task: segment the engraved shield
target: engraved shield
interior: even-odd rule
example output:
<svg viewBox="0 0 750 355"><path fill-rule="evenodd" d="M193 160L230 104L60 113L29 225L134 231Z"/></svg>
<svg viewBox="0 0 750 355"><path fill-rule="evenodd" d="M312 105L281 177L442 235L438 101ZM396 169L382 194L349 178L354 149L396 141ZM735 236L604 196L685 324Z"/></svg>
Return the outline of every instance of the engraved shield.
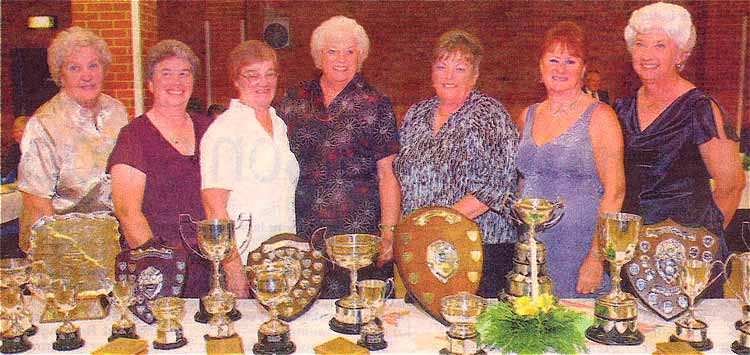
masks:
<svg viewBox="0 0 750 355"><path fill-rule="evenodd" d="M666 320L674 319L688 309L688 299L679 286L677 278L680 261L686 258L710 261L717 257L720 250L720 239L704 228L690 228L668 219L655 224L643 226L633 259L623 267L634 292L640 299L642 303L662 318Z"/></svg>
<svg viewBox="0 0 750 355"><path fill-rule="evenodd" d="M480 229L475 222L453 209L441 207L428 207L415 210L397 226L394 247L395 257L399 273L408 291L425 311L441 323L448 324L440 313L440 298L462 291L476 294L482 274L483 252Z"/></svg>
<svg viewBox="0 0 750 355"><path fill-rule="evenodd" d="M249 269L265 263L281 263L287 271L287 282L290 286L289 296L287 300L279 306L279 317L285 321L292 321L307 312L318 297L321 291L326 270L326 264L321 252L313 249L309 242L293 234L283 233L275 236L264 242L255 250L250 252L247 259Z"/></svg>

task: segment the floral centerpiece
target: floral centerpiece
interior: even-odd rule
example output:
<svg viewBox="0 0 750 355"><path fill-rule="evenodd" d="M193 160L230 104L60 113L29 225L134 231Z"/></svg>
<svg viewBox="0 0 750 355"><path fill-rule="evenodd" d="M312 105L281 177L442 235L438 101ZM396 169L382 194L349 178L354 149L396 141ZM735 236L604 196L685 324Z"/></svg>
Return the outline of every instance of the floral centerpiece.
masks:
<svg viewBox="0 0 750 355"><path fill-rule="evenodd" d="M532 354L541 354L548 351L563 354L574 354L587 351L585 341L584 332L591 322L580 313L565 308L559 305L553 295L546 294L533 298L526 296L517 298L513 301L499 303L489 306L478 318L477 329L479 336L479 343L495 349L502 349L503 353Z"/></svg>

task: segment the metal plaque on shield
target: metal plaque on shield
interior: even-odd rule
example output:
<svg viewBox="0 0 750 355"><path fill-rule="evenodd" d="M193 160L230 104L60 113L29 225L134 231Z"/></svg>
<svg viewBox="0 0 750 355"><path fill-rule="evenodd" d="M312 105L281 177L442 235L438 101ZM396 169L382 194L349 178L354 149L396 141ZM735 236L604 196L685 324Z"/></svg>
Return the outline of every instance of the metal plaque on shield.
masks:
<svg viewBox="0 0 750 355"><path fill-rule="evenodd" d="M705 228L692 228L684 226L670 219L658 223L643 226L633 259L623 267L635 293L644 305L665 320L672 320L688 309L688 298L681 290L678 283L679 264L682 259L698 259L709 262L717 258L720 251L720 239Z"/></svg>
<svg viewBox="0 0 750 355"><path fill-rule="evenodd" d="M297 318L306 312L312 305L318 297L322 288L326 270L326 264L320 251L314 250L309 242L294 234L284 233L275 236L264 242L256 249L250 252L247 259L247 263L250 268L266 263L281 263L287 271L286 276L290 291L287 300L278 307L280 318L288 322Z"/></svg>
<svg viewBox="0 0 750 355"><path fill-rule="evenodd" d="M462 291L477 294L482 273L483 253L481 234L478 225L469 218L450 208L438 207L426 207L414 211L397 226L394 247L394 253L400 276L409 292L424 310L434 318L444 324L448 324L440 314L440 298Z"/></svg>

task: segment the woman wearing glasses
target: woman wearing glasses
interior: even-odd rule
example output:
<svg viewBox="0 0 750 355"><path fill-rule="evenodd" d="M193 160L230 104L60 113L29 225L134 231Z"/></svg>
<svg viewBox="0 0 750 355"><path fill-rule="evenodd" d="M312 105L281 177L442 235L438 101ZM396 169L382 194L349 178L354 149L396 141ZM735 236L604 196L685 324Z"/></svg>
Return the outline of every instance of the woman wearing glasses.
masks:
<svg viewBox="0 0 750 355"><path fill-rule="evenodd" d="M234 220L239 229L235 232L238 249L224 261L227 288L239 297L248 297L248 284L243 268L248 252L258 247L260 243L279 233L296 233L294 199L299 170L297 161L290 150L285 123L277 116L274 108L270 106L275 94L278 77L278 59L273 49L261 41L251 40L240 44L230 52L229 69L240 98L231 100L229 108L214 121L201 141L201 195L207 219L217 218ZM250 224L244 221L249 217L253 220Z"/></svg>

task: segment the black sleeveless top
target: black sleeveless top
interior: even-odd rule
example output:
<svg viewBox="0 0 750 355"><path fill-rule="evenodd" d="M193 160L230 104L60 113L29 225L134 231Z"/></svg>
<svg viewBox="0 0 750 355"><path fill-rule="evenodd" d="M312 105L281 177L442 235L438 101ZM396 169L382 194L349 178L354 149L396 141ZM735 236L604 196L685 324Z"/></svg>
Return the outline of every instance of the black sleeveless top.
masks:
<svg viewBox="0 0 750 355"><path fill-rule="evenodd" d="M677 222L687 226L704 227L719 236L723 236L723 217L713 199L709 181L711 176L699 152L700 145L718 136L718 130L710 102L718 103L714 99L694 87L675 100L645 129L641 129L637 115L637 105L635 96L617 102L615 106L623 131L625 152L624 163L626 178L626 193L622 208L623 212L634 213L642 216L645 224L657 223L670 217ZM734 130L725 125L724 130L728 138L738 141Z"/></svg>

